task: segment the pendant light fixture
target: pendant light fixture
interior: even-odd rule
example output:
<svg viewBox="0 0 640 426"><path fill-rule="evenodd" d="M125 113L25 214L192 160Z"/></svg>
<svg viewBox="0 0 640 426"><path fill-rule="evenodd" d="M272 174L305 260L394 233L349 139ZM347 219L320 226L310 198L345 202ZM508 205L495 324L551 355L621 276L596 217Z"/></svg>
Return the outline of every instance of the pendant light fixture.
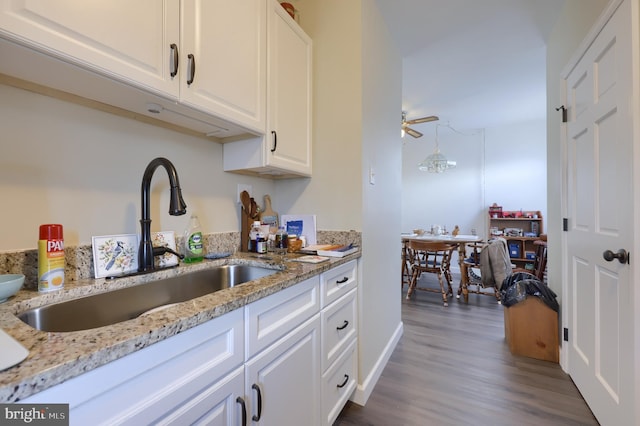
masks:
<svg viewBox="0 0 640 426"><path fill-rule="evenodd" d="M456 167L456 162L448 160L439 150L438 131L439 124L437 124L435 131L436 136L435 139L435 148L434 152L417 165L420 171L426 171L432 173L442 173L448 169Z"/></svg>

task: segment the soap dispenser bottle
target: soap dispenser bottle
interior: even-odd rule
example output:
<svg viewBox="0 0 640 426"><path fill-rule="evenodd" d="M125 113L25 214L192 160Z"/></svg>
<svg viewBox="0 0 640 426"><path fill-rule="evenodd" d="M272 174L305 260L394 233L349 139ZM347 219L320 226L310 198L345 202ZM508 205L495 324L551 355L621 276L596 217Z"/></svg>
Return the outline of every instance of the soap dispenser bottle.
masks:
<svg viewBox="0 0 640 426"><path fill-rule="evenodd" d="M190 263L199 262L203 260L204 255L203 236L198 218L196 214L192 214L188 225L184 233L184 257L183 261L186 263Z"/></svg>

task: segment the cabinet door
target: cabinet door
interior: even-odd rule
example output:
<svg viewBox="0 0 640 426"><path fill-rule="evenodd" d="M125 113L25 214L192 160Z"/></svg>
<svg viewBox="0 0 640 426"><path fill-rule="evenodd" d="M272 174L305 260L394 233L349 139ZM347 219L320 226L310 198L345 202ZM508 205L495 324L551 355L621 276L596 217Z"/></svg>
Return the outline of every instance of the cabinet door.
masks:
<svg viewBox="0 0 640 426"><path fill-rule="evenodd" d="M179 0L116 0L96 2L92 1L81 2L73 0L36 1L2 0L0 4L0 32L2 36L29 46L63 60L98 72L109 77L177 99L179 88L178 82L171 77L172 54L171 43L179 44Z"/></svg>
<svg viewBox="0 0 640 426"><path fill-rule="evenodd" d="M244 367L239 368L194 397L190 399L176 411L154 423L156 425L200 425L233 426L241 424L242 414L242 408L237 398L244 396Z"/></svg>
<svg viewBox="0 0 640 426"><path fill-rule="evenodd" d="M266 112L266 37L266 8L264 0L182 0L182 36L181 69L183 74L181 80L181 101L196 108L242 125L260 133L265 133ZM192 74L193 82L189 84Z"/></svg>
<svg viewBox="0 0 640 426"><path fill-rule="evenodd" d="M311 103L312 41L280 5L276 0L269 0L270 10L268 14L268 60L268 129L264 155L269 166L310 176L312 167L311 158Z"/></svg>
<svg viewBox="0 0 640 426"><path fill-rule="evenodd" d="M260 414L260 419L253 424L280 426L285 425L319 425L321 417L321 392L319 350L320 319L318 313L316 315L245 364L245 392L250 403L248 417ZM261 398L261 412L258 413L258 396L254 384L258 387Z"/></svg>

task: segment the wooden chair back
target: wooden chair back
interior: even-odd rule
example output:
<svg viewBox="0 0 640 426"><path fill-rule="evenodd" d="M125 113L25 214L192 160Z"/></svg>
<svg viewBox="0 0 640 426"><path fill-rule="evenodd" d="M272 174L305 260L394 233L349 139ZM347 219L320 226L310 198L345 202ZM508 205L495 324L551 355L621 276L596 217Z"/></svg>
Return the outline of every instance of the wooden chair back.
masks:
<svg viewBox="0 0 640 426"><path fill-rule="evenodd" d="M450 266L452 253L457 247L456 243L409 240L406 245L406 254L409 260L409 266L411 270L411 277L406 299L409 299L415 290L422 290L442 293L443 306L448 306L448 294L452 294ZM433 273L437 275L440 289L427 288L417 287L417 281L422 273ZM446 289L442 278L446 278L447 284Z"/></svg>
<svg viewBox="0 0 640 426"><path fill-rule="evenodd" d="M420 241L411 240L407 244L408 256L412 267L418 268L423 272L428 272L449 271L452 253L457 248L457 244L442 242Z"/></svg>

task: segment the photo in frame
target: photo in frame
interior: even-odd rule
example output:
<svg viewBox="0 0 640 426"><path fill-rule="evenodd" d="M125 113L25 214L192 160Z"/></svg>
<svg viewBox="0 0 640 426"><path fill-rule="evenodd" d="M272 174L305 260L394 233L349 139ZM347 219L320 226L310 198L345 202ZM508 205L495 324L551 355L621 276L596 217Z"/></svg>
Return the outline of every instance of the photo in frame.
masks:
<svg viewBox="0 0 640 426"><path fill-rule="evenodd" d="M137 271L138 267L138 236L135 234L123 234L121 235L97 236L92 236L92 246L95 278L100 278L108 276L112 276L123 275Z"/></svg>

